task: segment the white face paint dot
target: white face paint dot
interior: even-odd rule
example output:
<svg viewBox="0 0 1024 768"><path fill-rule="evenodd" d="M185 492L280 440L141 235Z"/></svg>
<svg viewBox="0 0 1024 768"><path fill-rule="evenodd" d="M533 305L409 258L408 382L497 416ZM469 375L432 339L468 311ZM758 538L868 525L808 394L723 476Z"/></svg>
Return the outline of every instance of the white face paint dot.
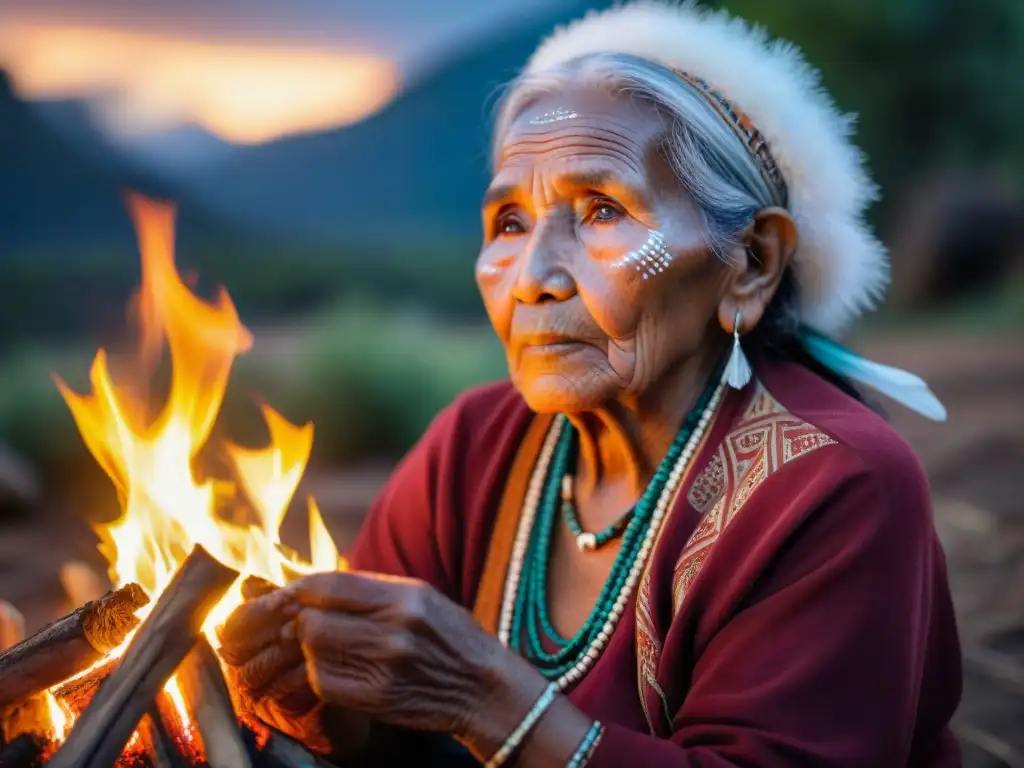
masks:
<svg viewBox="0 0 1024 768"><path fill-rule="evenodd" d="M638 248L626 254L621 260L610 265L612 269L619 269L633 264L637 272L641 273L645 280L651 275L663 272L665 268L669 266L672 260L672 255L664 248L664 236L659 232L653 229L648 231L648 239Z"/></svg>
<svg viewBox="0 0 1024 768"><path fill-rule="evenodd" d="M562 108L561 108L536 116L529 121L530 124L537 125L543 125L562 121L578 117L578 114L574 111Z"/></svg>
<svg viewBox="0 0 1024 768"><path fill-rule="evenodd" d="M478 268L478 272L481 276L490 277L498 276L502 270L498 267L492 264L483 264Z"/></svg>

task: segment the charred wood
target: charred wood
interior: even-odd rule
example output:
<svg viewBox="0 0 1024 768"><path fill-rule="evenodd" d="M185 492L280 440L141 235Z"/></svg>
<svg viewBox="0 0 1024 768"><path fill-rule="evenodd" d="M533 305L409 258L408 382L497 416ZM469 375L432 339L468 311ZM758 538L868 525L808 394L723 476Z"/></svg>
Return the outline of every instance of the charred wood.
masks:
<svg viewBox="0 0 1024 768"><path fill-rule="evenodd" d="M151 707L160 690L199 640L206 617L237 577L238 573L222 564L197 545L183 563L136 634L117 667L103 680L88 706L76 722L66 742L49 763L52 768L107 768L114 764L142 717Z"/></svg>

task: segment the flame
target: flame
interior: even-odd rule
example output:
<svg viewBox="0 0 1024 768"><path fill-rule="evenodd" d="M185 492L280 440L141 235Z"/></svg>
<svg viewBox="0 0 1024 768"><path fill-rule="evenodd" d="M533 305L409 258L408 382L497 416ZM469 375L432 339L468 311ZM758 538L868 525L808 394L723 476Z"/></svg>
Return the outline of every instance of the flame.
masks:
<svg viewBox="0 0 1024 768"><path fill-rule="evenodd" d="M52 731L52 741L60 743L66 739L74 719L70 710L48 691L43 694Z"/></svg>
<svg viewBox="0 0 1024 768"><path fill-rule="evenodd" d="M329 571L339 567L337 549L329 532L323 520L317 504L311 497L308 501L309 515L309 528L311 560L312 568L316 571ZM342 560L342 568L348 567Z"/></svg>
<svg viewBox="0 0 1024 768"><path fill-rule="evenodd" d="M219 39L140 29L132 30L23 21L0 24L0 67L9 70L16 88L28 98L107 97L94 104L105 124L119 133L128 135L168 129L184 123L198 124L228 141L240 144L259 143L292 133L343 126L364 119L386 105L400 89L400 77L396 63L376 54L320 48L289 42L239 38Z"/></svg>
<svg viewBox="0 0 1024 768"><path fill-rule="evenodd" d="M164 691L169 698L178 714L183 729L187 729L191 725L191 721L188 708L176 677L172 676L164 687Z"/></svg>
<svg viewBox="0 0 1024 768"><path fill-rule="evenodd" d="M181 279L174 265L174 208L135 196L129 205L138 232L142 262L142 285L136 304L142 342L137 360L143 372L151 374L166 345L171 364L169 393L154 417L147 416L148 399L131 388L114 384L105 352L99 349L91 369L91 394L79 394L57 382L89 450L117 486L122 506L120 518L99 532L114 584L139 583L154 600L165 589L178 566L197 543L244 576L255 575L282 586L295 574L346 567L313 500L309 500L311 559L307 562L281 545L279 530L308 460L313 440L313 425L294 426L265 404L262 410L270 436L268 448L250 449L227 443L217 445L233 470L234 480L200 478L195 468L207 450L235 358L249 349L253 341L225 291L208 303L197 297ZM214 630L241 600L240 579L208 616L204 629L212 644L218 645ZM220 510L241 498L252 504L253 520L228 519ZM164 688L184 724L190 718L175 677Z"/></svg>

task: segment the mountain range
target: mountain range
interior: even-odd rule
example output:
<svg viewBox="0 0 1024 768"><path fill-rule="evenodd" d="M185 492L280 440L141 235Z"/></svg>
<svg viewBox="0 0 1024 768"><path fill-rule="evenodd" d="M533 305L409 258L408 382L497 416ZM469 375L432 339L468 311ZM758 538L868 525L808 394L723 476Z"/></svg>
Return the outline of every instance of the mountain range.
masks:
<svg viewBox="0 0 1024 768"><path fill-rule="evenodd" d="M542 36L552 28L604 3L570 0L554 11L534 18L488 40L412 85L374 117L347 128L287 137L266 144L231 148L230 152L212 153L210 164L195 164L180 173L165 173L116 149L92 126L83 103L64 102L30 105L16 99L8 79L0 72L0 254L59 253L131 243L133 236L122 202L123 190L129 187L179 201L181 240L194 243L278 239L284 242L306 241L330 246L369 243L406 249L417 237L464 243L479 237L479 198L487 180L487 148L490 112L502 84L512 78Z"/></svg>

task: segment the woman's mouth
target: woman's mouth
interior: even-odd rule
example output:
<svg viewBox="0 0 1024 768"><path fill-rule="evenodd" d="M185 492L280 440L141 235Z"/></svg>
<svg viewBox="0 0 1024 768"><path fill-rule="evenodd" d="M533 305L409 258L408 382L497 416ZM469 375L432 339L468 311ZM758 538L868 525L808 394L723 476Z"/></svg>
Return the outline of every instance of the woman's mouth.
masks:
<svg viewBox="0 0 1024 768"><path fill-rule="evenodd" d="M586 346L584 342L574 339L563 337L545 337L541 338L532 338L524 341L520 348L522 354L531 357L562 357L580 351Z"/></svg>

